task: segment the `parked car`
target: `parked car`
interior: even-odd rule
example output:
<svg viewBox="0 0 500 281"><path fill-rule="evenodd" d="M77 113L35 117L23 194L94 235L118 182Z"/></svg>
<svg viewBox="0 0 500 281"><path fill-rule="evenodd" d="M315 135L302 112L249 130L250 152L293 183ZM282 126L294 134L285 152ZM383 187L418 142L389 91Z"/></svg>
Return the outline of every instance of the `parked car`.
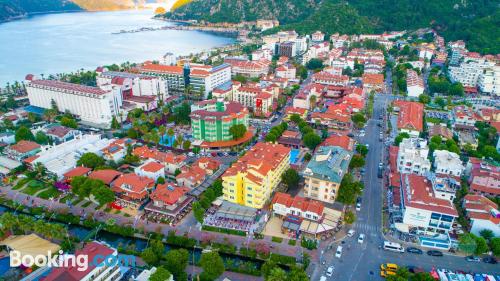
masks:
<svg viewBox="0 0 500 281"><path fill-rule="evenodd" d="M360 234L358 238L358 243L362 244L364 241L365 235L364 234Z"/></svg>
<svg viewBox="0 0 500 281"><path fill-rule="evenodd" d="M335 257L340 258L341 258L342 252L342 246L339 245L337 248L335 255Z"/></svg>
<svg viewBox="0 0 500 281"><path fill-rule="evenodd" d="M356 211L360 211L361 209L361 203L357 203L356 206Z"/></svg>
<svg viewBox="0 0 500 281"><path fill-rule="evenodd" d="M354 229L350 229L347 234L348 237L352 237L355 233L355 230Z"/></svg>
<svg viewBox="0 0 500 281"><path fill-rule="evenodd" d="M326 272L326 276L331 277L333 274L334 268L335 267L332 266L328 267L328 268Z"/></svg>
<svg viewBox="0 0 500 281"><path fill-rule="evenodd" d="M483 258L483 262L491 264L496 264L499 262L496 260L497 259L491 256L486 256L488 257Z"/></svg>
<svg viewBox="0 0 500 281"><path fill-rule="evenodd" d="M482 260L478 257L474 256L467 256L466 259L466 261L471 262L479 262Z"/></svg>
<svg viewBox="0 0 500 281"><path fill-rule="evenodd" d="M413 247L408 247L407 250L408 253L421 254L423 254L423 251L420 249Z"/></svg>
<svg viewBox="0 0 500 281"><path fill-rule="evenodd" d="M441 251L435 250L429 250L428 252L427 250L427 255L432 256L443 256L443 253Z"/></svg>

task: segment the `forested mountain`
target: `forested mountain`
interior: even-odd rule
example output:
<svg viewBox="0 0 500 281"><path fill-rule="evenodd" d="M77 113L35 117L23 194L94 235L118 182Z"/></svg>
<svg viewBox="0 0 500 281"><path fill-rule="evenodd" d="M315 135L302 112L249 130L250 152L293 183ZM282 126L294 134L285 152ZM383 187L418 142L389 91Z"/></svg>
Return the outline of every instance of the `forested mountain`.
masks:
<svg viewBox="0 0 500 281"><path fill-rule="evenodd" d="M211 22L230 22L253 21L257 19L277 19L283 24L296 22L302 20L316 10L321 0L195 0L188 4L176 9L174 13L168 15L173 18L178 19L190 19L203 20Z"/></svg>
<svg viewBox="0 0 500 281"><path fill-rule="evenodd" d="M67 0L0 0L0 22L8 20L14 18L23 16L27 14L33 13L44 12L65 11L74 10L80 10L80 7L71 1Z"/></svg>
<svg viewBox="0 0 500 281"><path fill-rule="evenodd" d="M16 18L35 13L72 11L79 10L111 10L126 9L134 6L134 0L0 0L0 22Z"/></svg>
<svg viewBox="0 0 500 281"><path fill-rule="evenodd" d="M394 30L409 30L424 27L433 27L448 40L464 39L468 44L469 49L486 53L500 53L500 0L199 0L195 0L190 3L165 16L174 19L190 19L203 20L211 22L232 22L249 21L257 19L278 19L282 25L279 29L295 28L298 32L303 33L319 30L330 34L337 32L351 34L363 32L380 32Z"/></svg>

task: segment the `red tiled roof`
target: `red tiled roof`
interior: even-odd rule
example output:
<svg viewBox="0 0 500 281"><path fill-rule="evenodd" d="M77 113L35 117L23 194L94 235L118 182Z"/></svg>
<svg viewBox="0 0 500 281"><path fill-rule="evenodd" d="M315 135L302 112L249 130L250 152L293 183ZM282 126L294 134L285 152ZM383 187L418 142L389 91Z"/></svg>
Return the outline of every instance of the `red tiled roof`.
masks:
<svg viewBox="0 0 500 281"><path fill-rule="evenodd" d="M43 281L76 281L83 280L89 273L95 269L96 265L91 262L88 263L88 269L80 271L80 268L77 266L61 267L54 267L47 276L40 279ZM112 255L115 251L103 244L96 242L91 242L86 244L84 248L75 252L75 256L83 255L87 256L89 261L92 261L96 258L97 254L101 257L107 257Z"/></svg>
<svg viewBox="0 0 500 281"><path fill-rule="evenodd" d="M151 161L141 166L141 169L146 172L156 173L162 169L164 169L164 165L161 164L155 161Z"/></svg>
<svg viewBox="0 0 500 281"><path fill-rule="evenodd" d="M406 129L419 131L423 131L423 117L424 109L423 104L417 102L413 102L397 100L394 103L395 106L399 107L398 126L399 129Z"/></svg>
<svg viewBox="0 0 500 281"><path fill-rule="evenodd" d="M178 200L186 194L189 190L189 189L184 187L180 187L172 183L164 183L166 184L161 184L156 187L156 188L150 195L151 200L156 201L161 201L165 203L167 205L172 205L178 202Z"/></svg>
<svg viewBox="0 0 500 281"><path fill-rule="evenodd" d="M151 72L168 73L182 75L183 73L183 67L179 66L173 66L154 64L144 64L140 69L141 72Z"/></svg>
<svg viewBox="0 0 500 281"><path fill-rule="evenodd" d="M278 204L283 205L289 208L291 207L299 209L304 212L308 211L309 212L315 213L320 217L323 215L324 206L321 202L309 199L299 196L292 197L290 194L279 192L277 192L274 196L272 200L272 204Z"/></svg>
<svg viewBox="0 0 500 281"><path fill-rule="evenodd" d="M83 176L88 174L92 169L86 167L80 166L69 171L64 174L64 177L68 179L77 176Z"/></svg>
<svg viewBox="0 0 500 281"><path fill-rule="evenodd" d="M53 126L47 130L47 134L56 136L60 138L62 138L68 134L72 129L69 128L64 126Z"/></svg>
<svg viewBox="0 0 500 281"><path fill-rule="evenodd" d="M128 174L124 174L115 180L112 185L113 191L118 192L122 192L126 193L126 196L133 199L144 199L147 194L147 190L152 188L155 184L154 180L146 177L141 177L134 173L130 173Z"/></svg>
<svg viewBox="0 0 500 281"><path fill-rule="evenodd" d="M405 206L420 209L437 212L453 216L458 217L458 213L453 204L449 201L445 199L436 198L431 185L429 181L425 177L414 174L405 174L404 176L406 179L402 189L404 194ZM410 186L408 191L406 187L406 185ZM406 194L409 192L411 194Z"/></svg>
<svg viewBox="0 0 500 281"><path fill-rule="evenodd" d="M111 169L103 169L105 170L101 170L93 171L94 172L90 173L89 178L93 179L97 179L103 181L106 185L110 185L116 178L122 175L122 173Z"/></svg>
<svg viewBox="0 0 500 281"><path fill-rule="evenodd" d="M332 135L323 141L323 143L319 146L338 146L350 151L353 151L355 142L355 140L351 138L346 135Z"/></svg>
<svg viewBox="0 0 500 281"><path fill-rule="evenodd" d="M40 148L41 147L40 145L36 143L31 141L22 140L17 143L13 145L10 146L10 150L17 151L15 152L22 153L26 153Z"/></svg>

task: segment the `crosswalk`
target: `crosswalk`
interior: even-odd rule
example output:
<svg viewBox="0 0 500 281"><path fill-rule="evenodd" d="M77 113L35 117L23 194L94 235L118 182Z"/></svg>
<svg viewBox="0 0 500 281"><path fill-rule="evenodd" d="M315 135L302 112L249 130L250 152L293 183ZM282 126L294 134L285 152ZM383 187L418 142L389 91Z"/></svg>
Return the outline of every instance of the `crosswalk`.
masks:
<svg viewBox="0 0 500 281"><path fill-rule="evenodd" d="M379 231L380 231L380 227L378 226L362 222L356 222L353 226L353 227L358 233L375 234Z"/></svg>

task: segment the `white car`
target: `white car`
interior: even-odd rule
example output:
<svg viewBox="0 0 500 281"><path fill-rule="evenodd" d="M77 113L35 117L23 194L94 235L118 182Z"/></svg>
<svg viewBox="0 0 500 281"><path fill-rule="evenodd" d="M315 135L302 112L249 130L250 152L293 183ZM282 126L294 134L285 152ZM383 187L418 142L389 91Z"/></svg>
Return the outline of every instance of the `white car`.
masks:
<svg viewBox="0 0 500 281"><path fill-rule="evenodd" d="M361 209L361 203L357 203L356 206L356 211L358 211L358 213Z"/></svg>
<svg viewBox="0 0 500 281"><path fill-rule="evenodd" d="M335 257L340 258L341 258L342 252L342 246L339 245L337 248L335 255Z"/></svg>
<svg viewBox="0 0 500 281"><path fill-rule="evenodd" d="M352 237L355 233L355 230L354 229L350 229L347 234L348 237Z"/></svg>
<svg viewBox="0 0 500 281"><path fill-rule="evenodd" d="M326 272L326 276L331 277L333 274L334 268L335 267L332 266L328 267L328 268Z"/></svg>
<svg viewBox="0 0 500 281"><path fill-rule="evenodd" d="M365 235L364 234L360 234L358 238L358 243L362 244L364 241Z"/></svg>

